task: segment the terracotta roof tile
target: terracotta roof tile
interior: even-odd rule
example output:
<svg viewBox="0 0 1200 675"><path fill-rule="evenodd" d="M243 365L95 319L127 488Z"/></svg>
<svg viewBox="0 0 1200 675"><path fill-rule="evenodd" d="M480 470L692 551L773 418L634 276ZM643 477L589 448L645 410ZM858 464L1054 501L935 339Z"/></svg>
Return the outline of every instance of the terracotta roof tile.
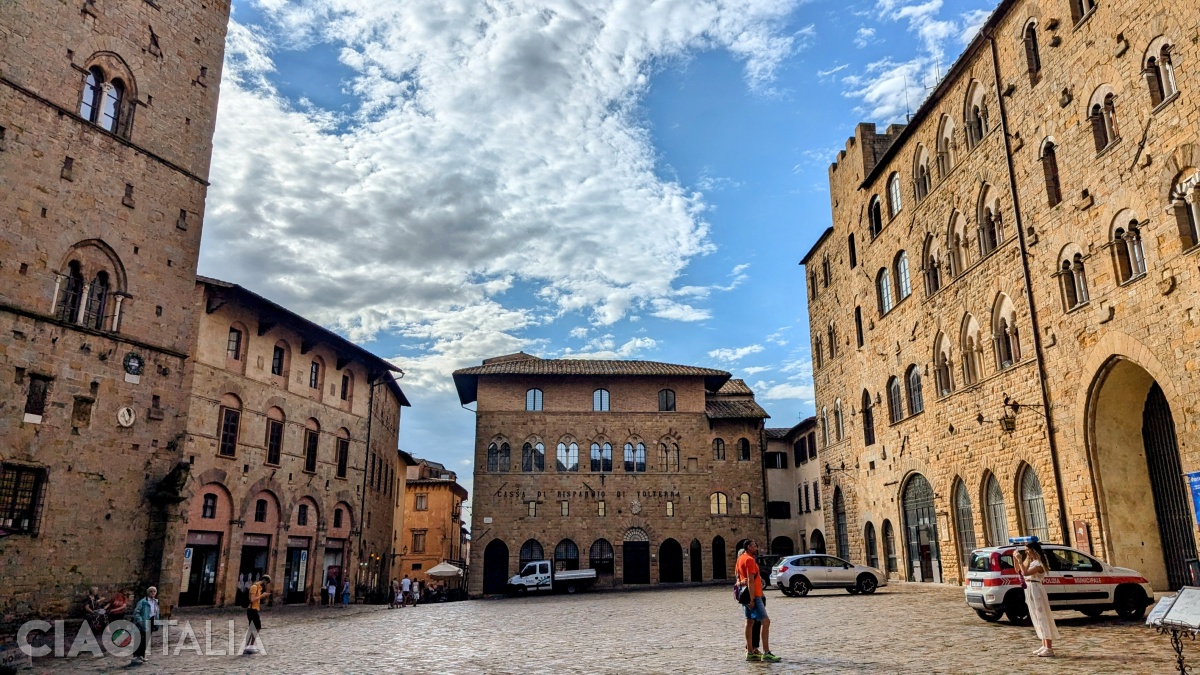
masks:
<svg viewBox="0 0 1200 675"><path fill-rule="evenodd" d="M716 393L719 395L753 395L752 391L746 384L744 380L735 378L727 381Z"/></svg>
<svg viewBox="0 0 1200 675"><path fill-rule="evenodd" d="M759 418L763 419L771 417L754 400L723 400L710 398L706 403L706 413L710 419L745 418Z"/></svg>

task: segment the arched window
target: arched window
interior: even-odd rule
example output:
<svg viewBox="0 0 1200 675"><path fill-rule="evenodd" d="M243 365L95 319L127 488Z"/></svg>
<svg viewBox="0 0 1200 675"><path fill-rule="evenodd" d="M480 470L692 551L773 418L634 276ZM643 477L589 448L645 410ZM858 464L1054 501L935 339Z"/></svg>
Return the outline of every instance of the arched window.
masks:
<svg viewBox="0 0 1200 675"><path fill-rule="evenodd" d="M287 378L290 362L290 348L287 342L283 340L279 340L274 346L272 354L271 371L272 376Z"/></svg>
<svg viewBox="0 0 1200 675"><path fill-rule="evenodd" d="M980 252L981 256L986 256L998 247L1004 240L1004 235L1002 219L998 198L993 190L985 185L981 193L978 216Z"/></svg>
<svg viewBox="0 0 1200 675"><path fill-rule="evenodd" d="M488 472L499 472L499 445L493 442L488 445L487 452L487 468Z"/></svg>
<svg viewBox="0 0 1200 675"><path fill-rule="evenodd" d="M865 339L863 326L861 306L856 306L854 311L856 335L856 343L859 348L864 346Z"/></svg>
<svg viewBox="0 0 1200 675"><path fill-rule="evenodd" d="M745 438L741 438L737 441L738 461L750 461L751 448L749 440Z"/></svg>
<svg viewBox="0 0 1200 675"><path fill-rule="evenodd" d="M739 495L739 510L742 515L751 515L751 502L750 495L744 492Z"/></svg>
<svg viewBox="0 0 1200 675"><path fill-rule="evenodd" d="M279 465L281 461L282 448L285 425L285 417L283 411L277 407L270 407L265 414L267 418L265 443L267 450L266 463L270 465Z"/></svg>
<svg viewBox="0 0 1200 675"><path fill-rule="evenodd" d="M928 195L931 188L931 182L928 164L929 160L928 152L923 145L919 145L915 154L914 181L914 191L917 203L921 201Z"/></svg>
<svg viewBox="0 0 1200 675"><path fill-rule="evenodd" d="M55 310L55 315L62 321L76 322L79 317L85 283L80 260L71 260L68 264L68 272L60 278L59 287Z"/></svg>
<svg viewBox="0 0 1200 675"><path fill-rule="evenodd" d="M646 472L646 453L644 444L639 442L635 445L631 443L626 443L624 447L624 459L625 471L631 473L641 473Z"/></svg>
<svg viewBox="0 0 1200 675"><path fill-rule="evenodd" d="M1119 130L1115 106L1115 95L1105 87L1101 87L1093 96L1088 115L1092 128L1097 153L1103 151L1119 138Z"/></svg>
<svg viewBox="0 0 1200 675"><path fill-rule="evenodd" d="M965 220L960 213L954 212L950 217L947 236L947 247L948 253L947 262L950 277L956 277L964 272L968 263L966 241L966 229Z"/></svg>
<svg viewBox="0 0 1200 675"><path fill-rule="evenodd" d="M710 515L728 515L728 496L721 492L715 492L710 495Z"/></svg>
<svg viewBox="0 0 1200 675"><path fill-rule="evenodd" d="M1015 310L1011 301L1007 296L1001 294L997 299L993 317L993 341L996 347L996 354L997 368L1001 370L1005 369L1020 361L1021 357Z"/></svg>
<svg viewBox="0 0 1200 675"><path fill-rule="evenodd" d="M1068 250L1061 259L1059 275L1065 310L1068 311L1087 303L1089 299L1082 253L1075 253L1072 255Z"/></svg>
<svg viewBox="0 0 1200 675"><path fill-rule="evenodd" d="M726 459L725 446L723 439L718 438L713 440L713 459L716 461L723 461Z"/></svg>
<svg viewBox="0 0 1200 675"><path fill-rule="evenodd" d="M589 556L589 568L596 570L597 574L612 574L614 569L614 550L610 542L605 539L598 539L591 545Z"/></svg>
<svg viewBox="0 0 1200 675"><path fill-rule="evenodd" d="M973 82L970 87L965 115L968 150L972 149L985 137L989 130L989 115L984 88L979 82Z"/></svg>
<svg viewBox="0 0 1200 675"><path fill-rule="evenodd" d="M875 443L875 435L871 397L865 389L862 394L862 420L864 439L864 444L869 447Z"/></svg>
<svg viewBox="0 0 1200 675"><path fill-rule="evenodd" d="M878 237L883 227L881 203L878 196L873 196L868 207L868 211L869 231L872 239Z"/></svg>
<svg viewBox="0 0 1200 675"><path fill-rule="evenodd" d="M318 450L320 431L320 425L315 419L309 418L305 425L304 440L305 462L304 467L304 471L311 473L315 473L317 466Z"/></svg>
<svg viewBox="0 0 1200 675"><path fill-rule="evenodd" d="M348 473L350 438L349 430L343 427L338 430L336 437L336 476L339 478L346 478Z"/></svg>
<svg viewBox="0 0 1200 675"><path fill-rule="evenodd" d="M866 556L866 563L869 567L878 568L879 564L878 545L875 528L872 522L868 522L864 529L865 550Z"/></svg>
<svg viewBox="0 0 1200 675"><path fill-rule="evenodd" d="M84 82L79 111L79 115L89 122L98 126L107 131L127 136L129 126L126 119L127 111L131 110L127 100L127 87L123 78L111 75L99 66L93 66L88 69Z"/></svg>
<svg viewBox="0 0 1200 675"><path fill-rule="evenodd" d="M989 474L986 484L986 501L987 505L986 516L987 533L989 545L998 546L1007 543L1008 537L1006 510L1004 498L999 482L993 474Z"/></svg>
<svg viewBox="0 0 1200 675"><path fill-rule="evenodd" d="M925 239L922 256L922 269L924 276L926 295L930 296L938 292L941 287L941 255L937 239L930 233Z"/></svg>
<svg viewBox="0 0 1200 675"><path fill-rule="evenodd" d="M659 407L659 412L676 411L676 399L675 392L670 389L663 389L658 393Z"/></svg>
<svg viewBox="0 0 1200 675"><path fill-rule="evenodd" d="M110 290L110 282L108 273L102 270L98 272L88 288L86 305L84 313L83 325L98 330L103 330L105 326L106 312Z"/></svg>
<svg viewBox="0 0 1200 675"><path fill-rule="evenodd" d="M556 460L556 469L560 472L578 472L578 445L574 442L567 443L559 442L557 446Z"/></svg>
<svg viewBox="0 0 1200 675"><path fill-rule="evenodd" d="M611 443L605 442L602 444L594 442L591 445L591 472L612 472L612 447Z"/></svg>
<svg viewBox="0 0 1200 675"><path fill-rule="evenodd" d="M896 278L897 294L897 302L904 300L911 295L911 286L909 270L909 264L906 252L902 250L897 255L893 263Z"/></svg>
<svg viewBox="0 0 1200 675"><path fill-rule="evenodd" d="M545 558L542 546L537 540L530 539L525 542L520 549L519 558L519 570L523 569L527 563L537 561L544 560Z"/></svg>
<svg viewBox="0 0 1200 675"><path fill-rule="evenodd" d="M960 565L966 567L971 558L971 554L976 545L971 498L964 483L961 479L956 482L954 490L955 521L959 539L959 549Z"/></svg>
<svg viewBox="0 0 1200 675"><path fill-rule="evenodd" d="M352 402L353 391L354 387L354 380L353 373L347 370L343 372L341 380L340 395L340 399L347 402L348 404Z"/></svg>
<svg viewBox="0 0 1200 675"><path fill-rule="evenodd" d="M882 527L882 534L885 556L885 571L890 575L896 573L898 568L893 528L889 520L884 520Z"/></svg>
<svg viewBox="0 0 1200 675"><path fill-rule="evenodd" d="M944 180L956 164L956 147L954 123L951 117L944 115L941 121L937 145L937 163L939 170L939 177Z"/></svg>
<svg viewBox="0 0 1200 675"><path fill-rule="evenodd" d="M1130 219L1125 227L1116 227L1113 231L1113 238L1111 245L1115 259L1118 283L1122 284L1146 274L1146 268L1139 223L1136 219Z"/></svg>
<svg viewBox="0 0 1200 675"><path fill-rule="evenodd" d="M923 411L923 397L920 368L916 365L912 365L907 369L906 377L910 414L914 415Z"/></svg>
<svg viewBox="0 0 1200 675"><path fill-rule="evenodd" d="M1182 249L1186 251L1191 249L1200 243L1200 171L1191 169L1181 172L1177 178L1170 194L1171 206L1175 216Z"/></svg>
<svg viewBox="0 0 1200 675"><path fill-rule="evenodd" d="M823 359L824 357L821 338L819 335L814 338L813 350L812 352L815 363L814 364L815 369L820 370L823 366Z"/></svg>
<svg viewBox="0 0 1200 675"><path fill-rule="evenodd" d="M844 431L842 407L840 398L835 400L834 413L834 425L835 437L838 442L844 439Z"/></svg>
<svg viewBox="0 0 1200 675"><path fill-rule="evenodd" d="M268 501L265 499L257 499L255 507L254 522L259 523L266 522L269 510ZM335 513L335 527L340 526L342 513L339 508Z"/></svg>
<svg viewBox="0 0 1200 675"><path fill-rule="evenodd" d="M596 389L593 394L593 411L599 411L606 412L610 410L609 404L610 402L610 398L609 391L605 389Z"/></svg>
<svg viewBox="0 0 1200 675"><path fill-rule="evenodd" d="M829 424L828 415L828 411L827 407L822 407L821 418L822 445L827 448L830 444Z"/></svg>
<svg viewBox="0 0 1200 675"><path fill-rule="evenodd" d="M579 570L579 553L577 545L571 539L564 539L558 543L555 549L555 567L556 571Z"/></svg>
<svg viewBox="0 0 1200 675"><path fill-rule="evenodd" d="M1062 202L1062 193L1056 154L1056 144L1048 139L1043 146L1041 159L1047 194L1048 205L1052 207Z"/></svg>
<svg viewBox="0 0 1200 675"><path fill-rule="evenodd" d="M219 456L232 457L236 456L240 424L240 418L242 405L240 399L232 394L226 394L222 396L219 412L219 427L218 431L219 445Z"/></svg>
<svg viewBox="0 0 1200 675"><path fill-rule="evenodd" d="M536 388L527 389L525 408L526 411L543 411L543 393L541 389Z"/></svg>
<svg viewBox="0 0 1200 675"><path fill-rule="evenodd" d="M892 291L890 274L887 268L883 268L878 272L876 280L876 287L879 311L881 316L886 315L893 307Z"/></svg>
<svg viewBox="0 0 1200 675"><path fill-rule="evenodd" d="M904 410L902 388L899 379L894 376L889 379L887 386L889 413L890 422L895 423L901 421L904 417Z"/></svg>
<svg viewBox="0 0 1200 675"><path fill-rule="evenodd" d="M938 397L945 397L954 391L954 382L952 376L949 341L944 334L939 333L934 344L934 368L936 392Z"/></svg>
<svg viewBox="0 0 1200 675"><path fill-rule="evenodd" d="M829 357L831 360L836 357L836 331L834 322L830 321L827 326L827 333Z"/></svg>
<svg viewBox="0 0 1200 675"><path fill-rule="evenodd" d="M1147 82L1151 98L1152 106L1157 107L1177 93L1175 78L1171 54L1173 47L1160 39L1154 42L1145 60L1145 66L1143 72Z"/></svg>
<svg viewBox="0 0 1200 675"><path fill-rule="evenodd" d="M969 386L978 382L981 376L980 359L981 348L979 324L974 317L968 314L964 317L960 342L960 346L962 354L962 371L964 386Z"/></svg>
<svg viewBox="0 0 1200 675"><path fill-rule="evenodd" d="M902 208L900 184L899 173L893 173L889 178L887 187L888 193L889 218L895 218L900 212Z"/></svg>
<svg viewBox="0 0 1200 675"><path fill-rule="evenodd" d="M1036 21L1031 20L1026 26L1023 36L1023 40L1027 64L1027 69L1030 77L1031 85L1037 84L1040 78L1041 64L1036 31Z"/></svg>
<svg viewBox="0 0 1200 675"><path fill-rule="evenodd" d="M831 283L832 278L831 267L828 255L824 255L822 262L822 279L824 287L828 287Z"/></svg>
<svg viewBox="0 0 1200 675"><path fill-rule="evenodd" d="M1046 541L1048 537L1048 530L1045 506L1041 487L1035 471L1029 466L1025 466L1021 472L1019 481L1020 491L1021 518L1023 534L1036 536L1042 541Z"/></svg>
<svg viewBox="0 0 1200 675"><path fill-rule="evenodd" d="M848 251L849 265L852 270L857 266L857 257L855 241L853 232L848 235Z"/></svg>

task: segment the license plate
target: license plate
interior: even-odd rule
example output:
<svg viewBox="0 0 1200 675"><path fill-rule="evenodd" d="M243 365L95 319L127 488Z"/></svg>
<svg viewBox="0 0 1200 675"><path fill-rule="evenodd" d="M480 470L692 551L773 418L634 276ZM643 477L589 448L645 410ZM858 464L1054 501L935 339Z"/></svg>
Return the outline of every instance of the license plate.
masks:
<svg viewBox="0 0 1200 675"><path fill-rule="evenodd" d="M982 587L982 581L978 580L973 580L969 582L970 587Z"/></svg>

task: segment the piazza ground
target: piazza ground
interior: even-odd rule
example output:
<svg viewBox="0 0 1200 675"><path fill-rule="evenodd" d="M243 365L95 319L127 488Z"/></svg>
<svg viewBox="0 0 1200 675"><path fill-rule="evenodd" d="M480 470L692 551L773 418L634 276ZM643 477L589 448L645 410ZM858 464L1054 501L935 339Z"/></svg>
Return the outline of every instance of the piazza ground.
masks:
<svg viewBox="0 0 1200 675"><path fill-rule="evenodd" d="M938 585L894 584L871 596L852 596L842 591L818 591L806 598L789 598L768 590L768 608L773 619L772 650L786 659L778 665L744 662L741 611L725 586L644 592L609 592L439 604L392 610L385 607L295 608L264 611L266 655L199 657L193 651L164 657L158 644L148 664L130 670L142 673L173 672L337 673L352 672L467 673L641 673L664 672L704 673L961 672L1168 673L1174 669L1169 639L1137 623L1120 622L1110 613L1093 621L1073 612L1056 612L1062 634L1055 660L1031 656L1038 644L1032 628L985 623L964 605L962 588ZM128 660L111 658L37 659L34 672L110 672L124 667ZM217 648L226 643L227 619L235 618L239 640L244 627L242 615L228 610L180 614L202 630L205 619L214 619L213 644ZM1188 643L1185 655L1200 664L1200 646Z"/></svg>

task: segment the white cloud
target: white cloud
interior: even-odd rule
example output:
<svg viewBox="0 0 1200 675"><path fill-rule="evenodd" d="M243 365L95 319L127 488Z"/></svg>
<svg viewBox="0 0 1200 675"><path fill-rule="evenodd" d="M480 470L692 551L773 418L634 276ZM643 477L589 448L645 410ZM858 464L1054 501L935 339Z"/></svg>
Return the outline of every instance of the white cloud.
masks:
<svg viewBox="0 0 1200 675"><path fill-rule="evenodd" d="M757 382L753 387L756 399L769 401L780 400L799 400L811 406L814 402L814 390L812 384L802 384L789 382L777 383L771 382Z"/></svg>
<svg viewBox="0 0 1200 675"><path fill-rule="evenodd" d="M569 332L570 337L577 339L581 339L586 338L589 333L589 329L585 327L575 327Z"/></svg>
<svg viewBox="0 0 1200 675"><path fill-rule="evenodd" d="M716 360L729 363L737 361L751 354L761 353L764 349L761 345L755 344L739 348L722 348L714 350L708 352L708 356Z"/></svg>
<svg viewBox="0 0 1200 675"><path fill-rule="evenodd" d="M725 49L742 62L749 87L767 89L780 62L814 35L811 26L789 36L779 33L798 0L704 0L646 3L593 0L408 0L396 4L367 0L249 0L269 19L265 29L231 22L214 152L201 263L203 273L235 281L361 341L383 332L428 347L419 356L397 356L410 382L446 388L448 371L494 354L533 348L521 331L572 315L600 327L645 315L688 322L707 320L712 310L682 301L675 285L692 259L713 251L701 196L656 175L657 156L637 105L657 64L703 49ZM341 87L354 103L336 114L287 97L276 85L276 61L311 45L339 55L341 82L324 82L321 67L311 69L312 86ZM612 351L648 349L643 339L625 343Z"/></svg>
<svg viewBox="0 0 1200 675"><path fill-rule="evenodd" d="M825 78L842 71L849 67L849 64L843 64L834 67L828 70L818 70L816 75L820 78Z"/></svg>
<svg viewBox="0 0 1200 675"><path fill-rule="evenodd" d="M783 336L787 331L791 330L791 327L784 327L766 337L767 342L781 346L786 346L790 342Z"/></svg>
<svg viewBox="0 0 1200 675"><path fill-rule="evenodd" d="M872 28L860 27L857 32L854 42L855 46L861 49L866 47L874 41L876 34L876 30Z"/></svg>
<svg viewBox="0 0 1200 675"><path fill-rule="evenodd" d="M753 375L764 372L770 371L771 367L755 366L751 367L746 367L740 368L741 372L748 376Z"/></svg>
<svg viewBox="0 0 1200 675"><path fill-rule="evenodd" d="M590 341L586 349L578 351L566 348L562 356L572 358L603 359L630 359L644 356L648 352L654 350L658 344L656 340L645 337L636 337L629 340L617 347L612 335L606 336Z"/></svg>
<svg viewBox="0 0 1200 675"><path fill-rule="evenodd" d="M956 51L972 39L989 14L989 10L976 9L961 13L958 18L940 18L945 0L931 0L908 2L901 0L877 0L876 7L878 17L883 21L904 23L907 31L918 38L915 43L919 48L916 53L899 56L889 56L867 65L864 71L843 78L846 96L861 100L857 113L879 121L903 120L907 112L916 111L939 76L949 70L951 64L947 57L950 42ZM862 48L876 32L874 28L860 28L855 43Z"/></svg>

